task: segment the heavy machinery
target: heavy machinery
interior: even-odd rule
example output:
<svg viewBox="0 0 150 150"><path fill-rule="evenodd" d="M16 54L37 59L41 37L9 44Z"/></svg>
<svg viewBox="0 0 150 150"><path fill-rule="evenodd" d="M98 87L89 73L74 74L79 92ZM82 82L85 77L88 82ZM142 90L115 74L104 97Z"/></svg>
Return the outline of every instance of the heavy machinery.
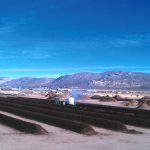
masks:
<svg viewBox="0 0 150 150"><path fill-rule="evenodd" d="M50 100L51 103L58 105L75 105L75 101L73 97L71 97L70 93L68 91L64 91L62 92L57 90L55 91L51 91L47 94L48 100Z"/></svg>

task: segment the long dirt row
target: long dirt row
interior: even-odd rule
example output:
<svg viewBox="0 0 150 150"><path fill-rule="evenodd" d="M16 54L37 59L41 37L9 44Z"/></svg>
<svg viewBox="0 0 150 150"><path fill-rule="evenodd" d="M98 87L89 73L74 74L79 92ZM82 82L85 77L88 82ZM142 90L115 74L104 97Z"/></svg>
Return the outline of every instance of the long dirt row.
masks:
<svg viewBox="0 0 150 150"><path fill-rule="evenodd" d="M131 108L123 108L115 106L110 106L102 105L92 104L78 103L75 105L79 108L78 109L93 111L95 112L96 111L111 113L115 114L128 115L136 117L149 118L150 116L150 111L148 110L137 109ZM44 104L48 105L52 103L53 102L49 100L39 99L31 98L13 97L9 97L9 99L15 100L17 99L23 101L27 101L40 104Z"/></svg>
<svg viewBox="0 0 150 150"><path fill-rule="evenodd" d="M37 113L32 111L28 111L24 109L18 109L14 107L9 106L0 104L0 110L6 111L7 112L12 113L16 115L31 119L45 123L59 127L70 130L75 132L84 134L88 135L92 135L95 134L95 131L88 125L80 122L76 122L71 120L58 118L59 117L45 115L41 113Z"/></svg>
<svg viewBox="0 0 150 150"><path fill-rule="evenodd" d="M139 117L145 117L150 118L150 111L148 110L141 109L129 108L124 108L115 106L111 106L103 105L91 104L79 103L77 105L79 108L83 108L88 110L92 110L91 111L102 109L100 110L106 110L116 113L122 113L135 115Z"/></svg>
<svg viewBox="0 0 150 150"><path fill-rule="evenodd" d="M77 103L77 105L75 106L79 110L83 110L91 112L99 112L103 113L119 115L123 116L127 116L132 117L132 115L135 119L135 117L139 118L143 118L148 119L150 116L150 111L144 110L139 110L128 108L122 108L111 106L98 105L88 104ZM46 105L50 106L51 103L52 105L52 101L48 100L38 99L30 98L12 97L7 98L11 100L16 100L38 104ZM74 107L74 106L62 106L60 107L69 108L74 108Z"/></svg>
<svg viewBox="0 0 150 150"><path fill-rule="evenodd" d="M80 104L75 105L77 106L73 106L69 105L71 106L67 105L69 106L62 105L61 108L64 107L62 108L66 108L63 110L74 109L81 110L82 113L82 111L98 113L118 115L118 116L122 115L120 116L132 117L137 118L148 119L150 117L147 113L145 114L138 114L135 112L136 113L131 112L133 113L129 112L121 112L113 110L109 110L102 107L102 108L100 107L99 109L97 108L81 107ZM15 100L16 102L16 100L20 101L21 100L23 102L29 102L35 105L35 104L41 106L45 108L49 108L48 109L53 105L49 105L53 103L48 103L48 101L39 101L27 99L12 99L10 100ZM55 108L59 108L57 107L55 107ZM54 104L53 106L54 108ZM96 115L95 113L94 115Z"/></svg>
<svg viewBox="0 0 150 150"><path fill-rule="evenodd" d="M35 134L47 134L48 132L43 128L39 125L34 123L27 122L19 119L17 119L13 117L8 116L0 113L0 123L15 129L20 131L24 133Z"/></svg>
<svg viewBox="0 0 150 150"><path fill-rule="evenodd" d="M98 112L92 112L88 110L82 110L77 108L69 107L62 107L50 104L38 104L38 100L36 103L31 100L19 100L5 99L5 103L6 101L11 103L12 102L16 104L20 104L29 106L36 107L41 110L41 109L45 109L42 111L46 111L45 113L49 114L50 116L50 113L54 115L61 116L62 115L67 118L73 118L76 120L84 122L101 127L109 128L112 129L117 130L118 128L118 126L110 125L111 124L107 121L108 122L102 120L110 120L112 125L114 121L119 121L122 123L143 127L150 128L150 122L149 118L136 117L132 115L130 117L128 113L128 116L119 114L114 114L106 113L110 111L107 110L106 112L101 112L97 111ZM59 112L63 112L63 113L59 113ZM65 111L65 114L62 114L64 113ZM88 120L87 118L88 116ZM75 117L72 117L73 116Z"/></svg>
<svg viewBox="0 0 150 150"><path fill-rule="evenodd" d="M6 105L10 107L13 107L19 109L31 111L39 113L37 112L39 112L45 115L52 116L56 116L56 117L68 119L82 122L90 124L96 126L105 128L114 130L118 131L122 131L126 132L128 131L126 127L122 124L116 121L112 121L105 119L101 118L91 117L79 114L72 113L66 112L61 112L56 110L46 109L41 108L34 106L29 106L31 105L26 103L22 104L19 102L15 102L15 105L14 103L5 101L5 102L0 101L0 105L2 106L6 106ZM19 103L21 104L18 104Z"/></svg>

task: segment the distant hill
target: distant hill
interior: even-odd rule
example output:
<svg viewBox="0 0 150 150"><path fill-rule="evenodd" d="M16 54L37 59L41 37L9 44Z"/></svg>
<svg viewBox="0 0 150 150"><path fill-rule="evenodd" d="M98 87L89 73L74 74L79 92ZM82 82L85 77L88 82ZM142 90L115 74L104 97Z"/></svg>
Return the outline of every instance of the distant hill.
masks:
<svg viewBox="0 0 150 150"><path fill-rule="evenodd" d="M17 87L28 88L46 87L53 88L89 88L96 89L94 88L101 89L129 89L127 90L137 89L141 90L150 89L150 74L134 72L120 71L108 71L110 72L99 73L95 73L83 72L75 74L62 76L56 79L50 78L31 78L29 77L21 78L4 82L3 81L0 85L2 87L14 87L19 88Z"/></svg>
<svg viewBox="0 0 150 150"><path fill-rule="evenodd" d="M0 84L2 84L12 80L11 78L5 77L0 77Z"/></svg>
<svg viewBox="0 0 150 150"><path fill-rule="evenodd" d="M99 74L95 73L83 72L84 73L79 73L71 75L68 75L62 76L53 81L50 86L55 87L89 87L89 82L92 80L97 79L99 78Z"/></svg>
<svg viewBox="0 0 150 150"><path fill-rule="evenodd" d="M75 87L86 88L90 88L109 89L144 89L150 88L150 74L133 72L119 71L109 71L111 72L97 73L90 73L86 72L70 75L63 76L55 80L51 83L51 86L56 87Z"/></svg>
<svg viewBox="0 0 150 150"><path fill-rule="evenodd" d="M51 78L38 78L24 77L25 78L20 78L9 81L4 83L0 85L2 87L6 87L21 88L32 88L45 87L49 84L55 79Z"/></svg>
<svg viewBox="0 0 150 150"><path fill-rule="evenodd" d="M117 71L113 71L109 72L106 72L101 74L100 77L94 80L91 80L89 84L90 87L100 88L113 89L148 89L146 88L150 89L150 74L134 72Z"/></svg>

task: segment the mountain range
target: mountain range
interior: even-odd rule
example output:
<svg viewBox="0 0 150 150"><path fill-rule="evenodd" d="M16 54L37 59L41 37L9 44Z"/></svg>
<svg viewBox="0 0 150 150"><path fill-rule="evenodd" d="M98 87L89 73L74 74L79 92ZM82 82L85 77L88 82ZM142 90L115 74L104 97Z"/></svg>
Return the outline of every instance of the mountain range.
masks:
<svg viewBox="0 0 150 150"><path fill-rule="evenodd" d="M4 77L0 77L0 85L4 83L8 82L12 80L11 78Z"/></svg>
<svg viewBox="0 0 150 150"><path fill-rule="evenodd" d="M49 88L78 88L97 89L126 89L131 90L135 89L144 90L150 89L150 74L146 73L135 72L119 71L108 71L110 72L98 73L83 72L70 75L65 75L60 77L56 79L52 78L35 78L27 77L15 79L7 78L0 78L0 87L4 87L21 88L40 88L44 87Z"/></svg>

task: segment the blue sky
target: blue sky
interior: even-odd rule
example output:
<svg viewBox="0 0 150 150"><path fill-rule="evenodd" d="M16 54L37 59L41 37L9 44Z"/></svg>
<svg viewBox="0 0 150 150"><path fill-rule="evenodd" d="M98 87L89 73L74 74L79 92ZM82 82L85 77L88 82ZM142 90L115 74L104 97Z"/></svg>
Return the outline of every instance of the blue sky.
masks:
<svg viewBox="0 0 150 150"><path fill-rule="evenodd" d="M45 76L50 77L57 77L61 75L85 71L96 72L100 72L112 70L122 70L146 72L150 72L150 63L149 59L150 55L150 1L148 0L71 0L7 0L0 2L0 76L7 76L15 78L25 76L41 77Z"/></svg>

